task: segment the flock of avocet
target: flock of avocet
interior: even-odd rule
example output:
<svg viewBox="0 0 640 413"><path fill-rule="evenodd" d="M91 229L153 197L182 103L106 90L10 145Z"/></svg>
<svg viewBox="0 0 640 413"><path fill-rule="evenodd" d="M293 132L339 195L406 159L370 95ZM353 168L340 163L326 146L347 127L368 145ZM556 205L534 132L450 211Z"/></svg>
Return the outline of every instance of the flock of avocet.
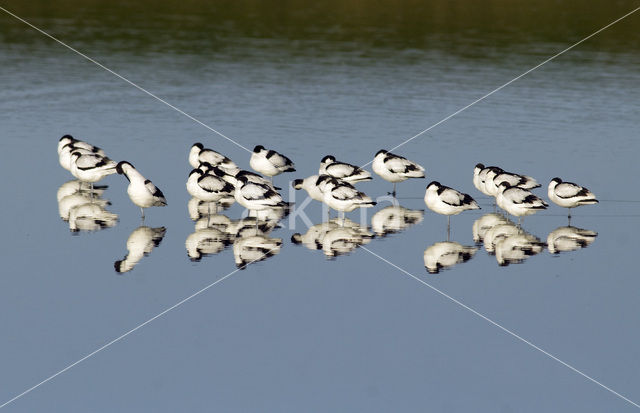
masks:
<svg viewBox="0 0 640 413"><path fill-rule="evenodd" d="M273 182L273 177L283 173L295 171L294 163L284 155L257 145L251 154L250 165L259 174L241 169L229 158L211 149L206 148L200 143L195 143L190 149L188 160L193 169L189 174L186 184L187 191L195 198L208 203L213 203L232 197L241 205L251 211L258 211L289 206L282 198ZM123 174L129 181L127 192L132 202L139 207L144 219L144 209L154 206L166 206L167 202L161 190L134 168L130 162L124 161L117 163L108 158L102 149L66 134L58 142L59 163L79 180L90 185L92 191L94 183L113 173ZM331 154L321 160L318 175L292 181L294 189L305 189L312 199L325 203L329 208L339 211L344 220L344 213L360 208L372 207L377 203L354 186L357 182L372 180L371 174L360 167L338 161ZM542 186L532 177L506 171L498 167L478 164L474 168L473 184L482 193L495 198L496 204L509 214L519 218L533 214L549 205L530 190ZM449 217L467 210L480 209L478 203L469 195L434 181L427 185L424 200L430 210ZM381 149L376 154L372 163L372 170L383 179L393 183L393 193L395 197L397 183L413 178L424 178L424 167L403 157ZM554 203L569 210L582 205L594 204L598 202L594 194L586 188L554 177L548 185L548 197Z"/></svg>
<svg viewBox="0 0 640 413"><path fill-rule="evenodd" d="M267 236L289 212L290 204L283 200L273 182L273 177L282 173L295 171L293 161L281 154L257 145L250 158L250 166L260 174L240 169L231 159L196 142L190 149L188 159L192 169L187 178L186 189L192 197L187 206L191 218L196 222L195 231L187 237L185 244L189 258L194 261L220 252L232 244L236 264L239 268L279 253L283 240ZM423 220L423 210L410 210L395 204L377 211L371 218L371 230L344 217L344 213L377 204L369 197L354 187L356 183L373 179L369 171L337 160L331 154L321 159L318 175L292 181L292 188L306 190L310 197L340 212L342 216L311 226L305 234L294 233L290 241L313 250L322 250L328 258L346 254L367 243L374 237L399 232ZM114 172L125 175L129 182L127 192L133 203L141 208L143 220L145 207L167 205L163 193L126 161L117 163L108 158L102 149L65 134L59 141L58 150L60 164L78 179L62 185L58 191L59 212L74 234L82 230L91 231L114 226L119 217L105 209L109 201L101 198L107 186L94 186L95 182ZM583 248L592 243L598 233L570 226L558 228L550 233L545 243L501 214L489 213L474 221L472 238L502 265L519 262L542 251L545 245L552 254ZM473 184L481 193L494 197L497 205L514 216L521 217L546 208L547 203L529 191L540 186L533 178L478 164L474 170ZM430 210L449 216L480 207L471 196L432 181L426 188L424 200ZM152 228L142 225L132 232L127 241L127 256L113 264L117 272L128 272L163 239L166 229L162 227ZM395 197L396 184L411 178L424 178L424 167L381 149L373 160L373 171L384 179L394 184L392 193ZM469 260L479 248L449 241L449 228L446 241L433 244L424 251L425 268L431 273ZM554 178L549 184L548 195L552 202L569 209L582 205L597 203L595 196L586 188ZM218 212L237 202L249 210L249 217L233 220Z"/></svg>

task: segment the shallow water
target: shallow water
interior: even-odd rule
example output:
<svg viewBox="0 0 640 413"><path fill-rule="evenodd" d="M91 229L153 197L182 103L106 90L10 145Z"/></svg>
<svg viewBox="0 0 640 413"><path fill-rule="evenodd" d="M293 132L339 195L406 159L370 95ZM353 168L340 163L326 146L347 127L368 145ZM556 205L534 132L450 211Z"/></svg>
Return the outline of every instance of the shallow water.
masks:
<svg viewBox="0 0 640 413"><path fill-rule="evenodd" d="M0 404L217 280L228 278L7 406L10 411L218 410L225 411L626 411L634 407L372 255L370 250L636 402L640 399L639 309L635 235L640 231L637 154L639 15L631 17L395 151L425 165L428 178L398 184L399 205L415 212L416 222L390 235L371 227L373 215L388 207L390 184L377 178L358 187L381 202L362 219L357 211L346 216L364 227L315 251L290 239L309 230L301 216L284 218L266 237L283 240L279 252L238 272L233 240L220 232L205 234L205 247L187 250L187 240L209 223L191 219L185 186L189 145L199 140L248 168L248 153L0 11L0 108L3 204L2 225L3 274L0 278L0 312L5 339L0 340ZM6 7L250 149L260 143L294 159L298 172L275 177L286 198L302 206L305 195L289 189L289 180L317 173L318 161L327 153L357 165L370 161L379 148L391 148L635 7L632 2L590 4L589 11L579 2L478 6L453 7L442 1L423 8L408 0L395 7L350 2L309 8L299 3L269 7L247 1L210 8L194 1L155 7L68 1L53 6L13 4ZM472 187L472 170L477 161L532 175L544 186L534 192L546 198L546 185L554 175L589 186L602 203L574 210L571 225L598 233L586 248L552 255L547 247L519 263L500 266L497 258L474 240L474 222L494 210L491 201ZM113 159L130 161L165 192L169 207L149 209L142 229L139 212L126 196L126 180L116 174L103 180L106 209L118 217L97 222L108 228L92 231L96 220L62 221L56 193L72 176L58 165L55 147L65 132L102 147ZM425 249L447 240L447 219L426 210L422 197L430 179L474 195L483 209L452 217L449 241L478 248L468 260L431 274L425 267ZM544 243L555 229L567 226L566 211L555 206L523 220L522 229ZM127 250L153 228L156 243L146 256ZM313 201L304 210L313 224L322 223L321 207ZM220 213L233 222L244 215L236 203ZM239 238L255 235L250 220Z"/></svg>

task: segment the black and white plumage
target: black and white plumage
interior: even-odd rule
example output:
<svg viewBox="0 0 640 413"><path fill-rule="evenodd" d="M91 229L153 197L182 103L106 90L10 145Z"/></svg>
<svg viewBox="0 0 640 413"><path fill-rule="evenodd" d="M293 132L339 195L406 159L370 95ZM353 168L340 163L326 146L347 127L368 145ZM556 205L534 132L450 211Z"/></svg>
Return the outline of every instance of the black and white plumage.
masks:
<svg viewBox="0 0 640 413"><path fill-rule="evenodd" d="M147 226L142 225L134 230L127 239L126 246L128 252L124 259L114 262L114 270L119 273L124 273L132 270L139 262L142 258L150 254L154 248L159 246L165 235L166 231L165 227L152 228Z"/></svg>
<svg viewBox="0 0 640 413"><path fill-rule="evenodd" d="M547 208L548 204L543 200L526 189L511 186L506 182L502 182L499 186L499 191L497 194L496 201L497 205L511 215L519 217L531 215L539 211Z"/></svg>
<svg viewBox="0 0 640 413"><path fill-rule="evenodd" d="M155 206L166 206L167 202L164 195L161 190L156 187L152 182L144 177L141 173L136 170L132 164L126 161L120 161L116 167L118 174L123 174L129 182L127 192L132 202L141 209L142 218L144 219L144 208Z"/></svg>
<svg viewBox="0 0 640 413"><path fill-rule="evenodd" d="M81 140L77 139L72 136L67 134L60 138L57 149L59 154L64 146L71 144L81 148L87 149L91 151L100 155L105 156L104 151L98 147Z"/></svg>
<svg viewBox="0 0 640 413"><path fill-rule="evenodd" d="M549 233L547 240L547 246L550 253L555 254L563 252L573 251L578 249L585 248L595 241L598 233L594 231L579 228L571 226L563 226L556 229Z"/></svg>
<svg viewBox="0 0 640 413"><path fill-rule="evenodd" d="M80 149L86 150L97 155L106 156L104 151L100 148L83 141L74 138L70 135L64 135L59 141L57 151L59 156L65 148L74 147Z"/></svg>
<svg viewBox="0 0 640 413"><path fill-rule="evenodd" d="M476 188L485 195L494 196L486 190L485 182L487 178L487 174L491 171L498 173L502 172L501 168L495 166L491 166L485 167L482 163L478 163L474 169L473 183Z"/></svg>
<svg viewBox="0 0 640 413"><path fill-rule="evenodd" d="M260 175L250 171L237 169L235 172L223 169L216 166L212 166L208 163L203 163L197 168L206 173L212 174L221 178L235 187L238 183L238 179L241 177L246 177L249 182L268 185L275 190L280 190L281 188L274 186L272 182Z"/></svg>
<svg viewBox="0 0 640 413"><path fill-rule="evenodd" d="M394 183L393 195L395 195L395 187L396 183L404 181L410 178L424 178L424 168L416 163L408 160L403 157L384 150L380 150L376 154L373 161L372 166L373 171L385 180Z"/></svg>
<svg viewBox="0 0 640 413"><path fill-rule="evenodd" d="M241 176L237 181L234 194L236 201L241 205L250 210L259 210L277 207L286 207L288 204L283 201L281 196L270 185L251 182L249 180L246 176Z"/></svg>
<svg viewBox="0 0 640 413"><path fill-rule="evenodd" d="M534 178L524 175L508 172L505 171L499 168L495 168L487 171L485 182L485 191L491 196L496 197L499 191L499 185L503 182L507 182L509 186L522 188L527 190L539 187L541 186Z"/></svg>
<svg viewBox="0 0 640 413"><path fill-rule="evenodd" d="M92 153L83 153L76 151L71 154L70 172L79 180L85 182L93 183L98 181L109 175L116 173L116 163L107 157Z"/></svg>
<svg viewBox="0 0 640 413"><path fill-rule="evenodd" d="M449 268L457 264L466 262L474 256L478 248L473 246L464 246L456 242L448 241L443 242L437 242L426 249L423 254L424 265L427 271L432 274L438 274L441 270Z"/></svg>
<svg viewBox="0 0 640 413"><path fill-rule="evenodd" d="M285 172L291 172L295 171L294 163L287 157L273 150L268 150L258 144L253 151L250 160L250 165L253 169L262 174L271 177L278 175Z"/></svg>
<svg viewBox="0 0 640 413"><path fill-rule="evenodd" d="M187 191L194 197L206 202L214 202L220 200L222 197L233 196L234 186L217 176L202 172L200 169L193 169L189 175L186 185Z"/></svg>
<svg viewBox="0 0 640 413"><path fill-rule="evenodd" d="M335 157L331 155L326 155L321 161L318 175L329 175L347 182L352 183L367 181L372 179L371 174L367 171L359 167L346 163L337 161Z"/></svg>
<svg viewBox="0 0 640 413"><path fill-rule="evenodd" d="M62 147L59 151L59 163L65 170L71 171L71 157L74 152L82 154L91 154L100 156L105 157L104 151L96 147L91 148L91 145L87 144L84 142L79 142L78 144L74 144L70 143ZM80 146L80 143L85 144Z"/></svg>
<svg viewBox="0 0 640 413"><path fill-rule="evenodd" d="M321 181L319 175L312 175L308 177L303 179L296 179L292 181L292 187L297 190L305 189L311 198L315 200L320 202L324 202L324 194L321 188L320 183L325 182L327 178L323 178ZM323 175L326 177L329 175Z"/></svg>
<svg viewBox="0 0 640 413"><path fill-rule="evenodd" d="M569 216L571 209L582 205L591 205L599 202L594 194L586 188L571 182L563 182L560 178L556 177L551 180L548 187L548 198L557 205L569 209Z"/></svg>
<svg viewBox="0 0 640 413"><path fill-rule="evenodd" d="M354 186L346 182L334 178L326 179L326 184L322 190L324 195L323 198L325 204L331 208L341 212L341 213L350 212L358 208L374 207L377 204L371 198L362 192L357 190Z"/></svg>
<svg viewBox="0 0 640 413"><path fill-rule="evenodd" d="M236 173L239 169L235 163L229 158L211 149L204 148L203 144L198 142L192 145L188 156L189 164L194 168L198 168L201 163L209 163L210 165L217 166L231 173Z"/></svg>
<svg viewBox="0 0 640 413"><path fill-rule="evenodd" d="M456 215L466 210L481 209L476 201L469 195L443 185L436 181L432 181L426 188L424 202L430 210L443 215Z"/></svg>

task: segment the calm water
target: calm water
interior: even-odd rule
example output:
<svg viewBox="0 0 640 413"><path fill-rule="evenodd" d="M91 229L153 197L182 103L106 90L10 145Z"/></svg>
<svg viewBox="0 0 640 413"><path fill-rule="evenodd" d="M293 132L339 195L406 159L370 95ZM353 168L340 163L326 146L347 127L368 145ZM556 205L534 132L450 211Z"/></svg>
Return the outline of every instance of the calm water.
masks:
<svg viewBox="0 0 640 413"><path fill-rule="evenodd" d="M348 214L354 225L346 242L337 231L318 251L293 243L290 238L312 239L304 220L284 218L266 237L283 240L279 253L237 272L200 295L7 406L8 411L629 411L633 406L517 340L368 253L362 245L539 346L636 402L640 399L640 280L637 273L636 236L640 231L637 135L640 47L636 14L396 151L425 165L428 179L399 184L399 202L415 223L387 236L379 226L390 203L383 200L362 221L358 211ZM317 173L318 161L327 153L352 163L366 164L380 148L391 148L637 6L633 3L523 2L399 3L336 2L310 8L303 4L172 2L159 6L146 1L133 5L69 1L53 4L37 2L2 5L248 147L260 144L277 149L294 159L298 172L274 178L288 199L302 205L303 193L289 193L289 180ZM236 204L205 221L192 221L185 186L189 145L199 140L248 168L249 154L0 11L0 143L3 203L2 226L3 271L0 280L0 366L0 404L236 269L233 241L223 234L240 229L243 210ZM544 186L535 192L546 197L546 185L554 175L588 185L602 203L573 211L572 226L594 232L586 248L552 255L547 248L517 264L500 266L483 244L474 242L474 224L494 208L472 185L472 170L478 161L535 176ZM149 210L142 229L138 209L127 199L125 178L115 175L102 181L109 216L100 218L104 229L90 231L95 220L61 220L69 205L57 201L58 190L73 177L58 165L55 145L65 132L103 147L114 160L128 160L164 191L170 206ZM426 183L434 179L475 196L484 209L452 218L450 241L469 247L467 261L432 274L425 269L424 250L447 239L446 219L427 210L422 200ZM523 229L542 242L568 224L565 211L554 207L524 220ZM392 184L377 179L359 186L372 197L384 196ZM156 245L147 256L127 250L144 237L155 238ZM314 225L322 222L322 209L314 201L304 210ZM251 220L235 244L254 233ZM504 264L522 257L500 253Z"/></svg>

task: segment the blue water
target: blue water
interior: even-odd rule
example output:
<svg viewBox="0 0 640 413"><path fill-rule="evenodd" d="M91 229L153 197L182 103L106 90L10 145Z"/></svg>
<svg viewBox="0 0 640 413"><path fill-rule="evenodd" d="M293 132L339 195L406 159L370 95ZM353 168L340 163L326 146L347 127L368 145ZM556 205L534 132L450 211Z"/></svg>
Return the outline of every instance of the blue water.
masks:
<svg viewBox="0 0 640 413"><path fill-rule="evenodd" d="M308 231L302 219L285 219L267 236L283 240L279 253L237 271L231 243L218 253L190 261L184 241L196 230L187 208L187 156L190 145L200 140L248 169L248 153L56 43L43 39L24 42L0 39L0 96L3 256L0 286L0 318L5 337L0 342L0 404L34 385L217 280L228 278L5 407L10 411L630 411L633 406L520 341L361 248L333 257L291 242L291 235ZM637 188L638 54L590 45L567 53L395 151L426 166L426 179L399 183L398 200L405 209L424 210L423 220L400 232L363 241L364 247L634 401L640 400L639 289L634 239L640 229ZM393 147L530 68L570 43L535 41L528 47L452 38L452 42L475 56L422 45L415 48L368 45L362 52L347 40L302 41L293 45L279 38L234 37L231 33L228 48L195 50L162 52L162 43L118 50L116 39L79 41L82 51L248 148L261 143L293 158L298 172L275 177L286 198L301 206L305 194L290 190L289 181L316 173L319 161L327 153L354 164L366 164L379 149ZM446 218L428 211L422 200L426 184L433 179L475 196L483 209L452 217L450 240L473 247L473 223L494 208L472 185L473 166L480 162L531 175L544 185L534 192L546 199L546 184L555 176L587 185L602 202L575 210L570 224L598 233L589 247L555 255L546 249L520 263L503 266L480 244L472 259L430 275L424 267L424 249L447 239ZM127 238L141 225L139 211L126 196L126 180L117 174L104 179L106 209L119 217L111 228L73 233L60 217L56 192L72 176L59 166L55 149L61 135L68 133L102 147L114 160L128 160L165 192L169 207L148 209L144 226L167 229L162 241L129 272L117 273L113 264L127 255ZM554 229L567 225L566 211L552 204L548 210L524 219L523 229L544 242ZM358 186L371 197L385 196L392 185L378 178ZM358 211L346 215L353 221L370 227L372 215L389 205L385 198L362 219ZM322 222L321 206L314 201L304 210L315 225ZM243 209L236 204L219 213L233 220L243 217ZM63 22L43 20L47 27L65 33ZM11 22L11 34L24 30L33 39L30 29ZM153 35L143 24L130 35ZM73 32L64 39L73 44Z"/></svg>

